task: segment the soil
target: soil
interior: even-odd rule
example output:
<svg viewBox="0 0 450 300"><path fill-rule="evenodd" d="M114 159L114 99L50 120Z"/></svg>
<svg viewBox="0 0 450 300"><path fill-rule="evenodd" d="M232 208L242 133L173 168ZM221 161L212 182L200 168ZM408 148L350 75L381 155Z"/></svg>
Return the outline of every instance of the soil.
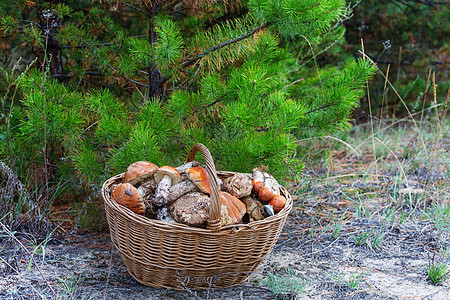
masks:
<svg viewBox="0 0 450 300"><path fill-rule="evenodd" d="M444 280L442 284L434 285L428 278L426 266L439 263L449 265L450 243L448 225L450 212L444 212L441 225L436 217L439 212L431 209L438 203L448 204L449 200L447 166L445 162L432 170L421 168L406 170L408 181L397 182L399 171L388 167L377 171L377 176L368 178L364 170L370 169L373 158L366 154L359 158L337 151L333 152L334 162L323 168L306 170L302 183L288 187L294 199L294 207L273 250L243 284L228 288L193 291L188 289L178 290L162 289L145 286L139 283L129 275L110 239L108 232L98 233L87 231L70 231L70 227L57 231L42 248L34 246L43 241L35 238L25 231L12 233L0 230L0 299L256 299L440 299L450 299L450 280ZM396 163L392 158L386 157L386 167ZM32 256L33 249L39 249Z"/></svg>
<svg viewBox="0 0 450 300"><path fill-rule="evenodd" d="M363 219L351 221L344 225L338 238L334 239L331 233L321 234L319 238L312 236L303 228L304 215L300 212L294 212L288 220L281 237L273 250L266 258L255 273L243 284L225 289L195 291L185 290L179 291L147 287L137 282L129 275L116 250L112 249L112 245L108 234L80 234L72 235L70 240L49 241L43 255L34 255L33 261L14 243L6 243L1 253L0 274L0 299L51 299L56 298L48 286L52 287L61 299L156 299L275 299L274 295L264 283L267 276L277 274L282 278L286 278L285 290L296 290L289 285L290 276L294 273L296 279L307 284L298 295L291 292L281 294L287 299L390 299L411 298L434 299L450 299L450 287L449 282L436 286L428 282L425 268L428 262L430 240L436 244L438 236L430 223L405 223L393 226L387 230L381 246L375 249L364 246L356 246L350 237L352 233L368 227L381 228L381 224ZM352 288L345 282L350 280L353 273L355 280L357 275L363 274L357 288ZM448 239L440 235L441 242Z"/></svg>
<svg viewBox="0 0 450 300"><path fill-rule="evenodd" d="M49 284L62 299L130 299L215 299L275 299L274 295L264 283L268 276L275 275L286 279L286 283L281 283L281 290L287 290L283 295L287 299L301 298L326 299L396 299L405 298L450 299L450 286L448 282L435 286L428 281L425 268L430 260L430 249L437 243L446 249L449 245L447 233L438 233L431 222L405 222L401 224L394 224L387 229L380 222L364 218L351 220L345 223L336 240L331 232L325 232L316 227L320 234L312 232L311 227L304 225L311 220L300 210L296 210L289 217L279 241L254 274L243 284L238 286L219 290L195 291L186 290L178 291L148 287L136 282L127 272L111 242L108 234L88 233L71 234L69 239L60 239L50 240L42 254L34 254L33 259L22 250L20 246L3 236L4 247L0 254L0 299L26 299L53 298ZM353 237L355 233L366 231L369 227L374 232L382 229L383 239L377 248L373 249L366 245L355 245ZM290 286L290 281L293 277L307 284L299 294L291 293L296 290ZM351 288L349 282L352 277L356 280L361 273L361 279L355 288ZM15 235L24 237L20 232Z"/></svg>

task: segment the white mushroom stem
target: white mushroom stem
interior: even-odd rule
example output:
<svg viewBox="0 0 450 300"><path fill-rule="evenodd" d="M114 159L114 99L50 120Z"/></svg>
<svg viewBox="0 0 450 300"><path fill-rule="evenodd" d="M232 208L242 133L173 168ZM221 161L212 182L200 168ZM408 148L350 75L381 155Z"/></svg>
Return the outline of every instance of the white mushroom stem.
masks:
<svg viewBox="0 0 450 300"><path fill-rule="evenodd" d="M177 199L188 193L193 192L200 192L200 190L196 187L194 183L188 179L180 182L177 184L172 186L169 190L169 194L167 198L167 204L171 204L173 202Z"/></svg>
<svg viewBox="0 0 450 300"><path fill-rule="evenodd" d="M254 169L253 170L253 178L255 181L259 181L263 183L264 185L264 177L263 173L260 169L256 168Z"/></svg>
<svg viewBox="0 0 450 300"><path fill-rule="evenodd" d="M157 186L157 185L154 179L152 177L151 179L141 184L137 189L141 195L144 199L150 196L152 198Z"/></svg>
<svg viewBox="0 0 450 300"><path fill-rule="evenodd" d="M172 185L172 178L168 175L164 175L157 187L155 195L155 199L154 201L157 206L163 206L167 204L167 199L169 195L169 190Z"/></svg>
<svg viewBox="0 0 450 300"><path fill-rule="evenodd" d="M263 174L269 176L265 176L264 185L265 186L271 188L273 192L273 195L280 195L280 189L279 184L273 176L269 174L265 173Z"/></svg>

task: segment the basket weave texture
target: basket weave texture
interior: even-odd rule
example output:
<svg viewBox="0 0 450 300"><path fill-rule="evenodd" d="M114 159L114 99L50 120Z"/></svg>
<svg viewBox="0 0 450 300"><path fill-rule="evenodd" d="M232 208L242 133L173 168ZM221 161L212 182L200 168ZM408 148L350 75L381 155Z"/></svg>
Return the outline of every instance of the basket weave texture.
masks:
<svg viewBox="0 0 450 300"><path fill-rule="evenodd" d="M247 224L242 224L217 227L220 217L220 204L217 181L217 176L222 177L234 176L235 172L216 172L212 158L208 149L201 144L195 144L188 155L187 162L194 160L198 150L203 155L210 180L211 190L211 196L210 219L208 228L198 228L176 223L169 223L144 217L134 213L126 207L120 205L110 196L109 192L114 184L120 183L123 177L123 173L110 178L103 184L102 191L111 238L131 276L141 283L149 286L180 289L222 288L239 284L246 280L262 261L266 255L270 253L280 234L289 213L292 208L292 198L285 188L281 186L281 193L287 200L285 207L275 215L259 221L254 221Z"/></svg>

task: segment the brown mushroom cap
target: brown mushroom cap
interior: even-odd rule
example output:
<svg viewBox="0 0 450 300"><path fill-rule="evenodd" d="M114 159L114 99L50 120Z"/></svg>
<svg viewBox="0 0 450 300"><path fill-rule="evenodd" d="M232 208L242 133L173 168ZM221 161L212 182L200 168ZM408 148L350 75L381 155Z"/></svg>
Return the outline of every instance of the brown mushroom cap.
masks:
<svg viewBox="0 0 450 300"><path fill-rule="evenodd" d="M225 187L227 192L234 196L238 198L242 198L250 195L252 190L253 186L251 179L249 177L242 173L235 173L233 176L229 177L224 180L224 185Z"/></svg>
<svg viewBox="0 0 450 300"><path fill-rule="evenodd" d="M229 215L232 219L233 223L237 224L242 222L242 218L246 212L246 207L244 203L240 200L234 196L229 193L225 192L219 192L220 200L221 204L225 204L227 206Z"/></svg>
<svg viewBox="0 0 450 300"><path fill-rule="evenodd" d="M252 179L253 186L253 190L257 193L259 193L260 189L264 186L262 182L254 179L253 181Z"/></svg>
<svg viewBox="0 0 450 300"><path fill-rule="evenodd" d="M124 206L128 208L132 211L138 214L145 214L145 205L141 196L137 189L129 183L120 183L114 187L111 193L111 197L116 200L119 204Z"/></svg>
<svg viewBox="0 0 450 300"><path fill-rule="evenodd" d="M246 197L242 199L246 206L246 211L250 218L250 221L256 221L264 219L261 209L263 205L261 202L251 197Z"/></svg>
<svg viewBox="0 0 450 300"><path fill-rule="evenodd" d="M258 195L261 200L266 202L271 200L273 196L273 194L272 189L264 186L259 190Z"/></svg>
<svg viewBox="0 0 450 300"><path fill-rule="evenodd" d="M269 204L273 206L274 211L277 212L281 211L284 207L286 203L286 199L284 196L278 195L274 195L272 199L269 202Z"/></svg>
<svg viewBox="0 0 450 300"><path fill-rule="evenodd" d="M172 185L174 185L180 182L181 180L181 176L180 174L174 167L170 166L163 166L159 168L154 175L154 176L156 183L159 183L166 174L172 178Z"/></svg>
<svg viewBox="0 0 450 300"><path fill-rule="evenodd" d="M210 194L210 189L209 176L207 172L207 170L202 167L193 167L186 170L186 172L188 177L203 193Z"/></svg>
<svg viewBox="0 0 450 300"><path fill-rule="evenodd" d="M204 194L198 192L194 192L185 195L177 199L170 207L170 212L172 216L175 221L181 223L191 226L204 226L209 218L210 208L210 200L208 196Z"/></svg>
<svg viewBox="0 0 450 300"><path fill-rule="evenodd" d="M156 171L158 168L158 166L150 162L146 161L138 161L128 166L123 178L123 183L127 183L128 182L133 185L140 181L152 175L152 172Z"/></svg>

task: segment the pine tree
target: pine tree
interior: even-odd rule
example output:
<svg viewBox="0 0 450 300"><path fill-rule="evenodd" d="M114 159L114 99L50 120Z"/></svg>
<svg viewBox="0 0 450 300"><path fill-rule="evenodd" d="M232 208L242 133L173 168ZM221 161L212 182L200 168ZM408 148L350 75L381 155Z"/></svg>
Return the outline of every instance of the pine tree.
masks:
<svg viewBox="0 0 450 300"><path fill-rule="evenodd" d="M186 0L144 1L76 2L10 1L1 5L0 31L8 48L19 40L34 51L38 60L32 69L22 72L5 72L4 78L9 78L7 91L18 89L14 94L4 94L2 105L7 113L1 122L1 137L9 142L0 145L0 158L15 167L24 179L45 164L51 180L81 178L85 184L98 185L109 176L124 171L128 164L138 160L149 160L159 165L179 165L193 143L203 143L211 150L218 169L247 173L256 166L266 166L271 173L281 177L298 175L303 163L294 155L299 138L333 133L350 127L350 112L356 107L364 86L374 72L374 66L364 59L346 60L342 65L318 67L313 55L319 44L331 37L341 38L343 34L341 23L349 14L344 1L243 0L239 1ZM52 33L39 31L38 20L42 6L64 21L59 29ZM50 33L63 58L62 74L55 73L49 63L56 58L36 54L47 53ZM10 13L18 5L29 20L25 22L18 14Z"/></svg>

